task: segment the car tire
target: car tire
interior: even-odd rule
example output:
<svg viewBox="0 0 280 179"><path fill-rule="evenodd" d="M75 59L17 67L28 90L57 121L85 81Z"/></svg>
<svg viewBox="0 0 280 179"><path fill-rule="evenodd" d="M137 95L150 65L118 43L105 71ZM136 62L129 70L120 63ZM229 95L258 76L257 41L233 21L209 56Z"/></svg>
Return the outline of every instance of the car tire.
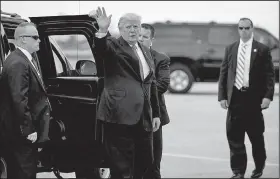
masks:
<svg viewBox="0 0 280 179"><path fill-rule="evenodd" d="M3 178L7 178L7 173L8 175L7 170L7 164L3 158L1 156L0 159L0 178L2 179Z"/></svg>
<svg viewBox="0 0 280 179"><path fill-rule="evenodd" d="M187 93L191 88L194 81L194 78L189 68L189 67L184 64L180 63L175 63L170 65L170 82L168 90L172 93Z"/></svg>

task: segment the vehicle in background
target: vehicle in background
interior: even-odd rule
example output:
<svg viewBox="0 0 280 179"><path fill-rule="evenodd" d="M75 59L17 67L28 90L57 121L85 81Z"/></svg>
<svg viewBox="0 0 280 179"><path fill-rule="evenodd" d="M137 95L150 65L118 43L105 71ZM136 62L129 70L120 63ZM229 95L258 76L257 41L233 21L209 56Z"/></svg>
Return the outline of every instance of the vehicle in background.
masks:
<svg viewBox="0 0 280 179"><path fill-rule="evenodd" d="M174 23L169 22L165 23L156 23L152 24L155 29L155 40L153 44L153 48L168 55L171 59L170 72L170 80L169 91L175 93L185 93L189 91L195 81L203 82L212 81L218 81L220 68L224 55L226 46L240 39L238 34L237 25L235 24L225 24L212 22L210 23ZM276 81L279 81L279 40L270 33L264 29L259 27L254 27L254 38L258 41L266 45L271 49L271 53L274 66L275 67Z"/></svg>

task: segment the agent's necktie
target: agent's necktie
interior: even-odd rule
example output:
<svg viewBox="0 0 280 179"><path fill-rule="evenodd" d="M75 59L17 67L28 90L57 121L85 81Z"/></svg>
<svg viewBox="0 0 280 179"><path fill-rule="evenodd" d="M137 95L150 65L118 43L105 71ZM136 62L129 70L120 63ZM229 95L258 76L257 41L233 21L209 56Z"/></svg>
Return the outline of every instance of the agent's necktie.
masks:
<svg viewBox="0 0 280 179"><path fill-rule="evenodd" d="M247 45L245 44L243 44L241 50L240 48L239 56L237 62L236 74L235 81L235 86L238 88L236 89L241 89L243 85L244 78L245 62L246 49Z"/></svg>

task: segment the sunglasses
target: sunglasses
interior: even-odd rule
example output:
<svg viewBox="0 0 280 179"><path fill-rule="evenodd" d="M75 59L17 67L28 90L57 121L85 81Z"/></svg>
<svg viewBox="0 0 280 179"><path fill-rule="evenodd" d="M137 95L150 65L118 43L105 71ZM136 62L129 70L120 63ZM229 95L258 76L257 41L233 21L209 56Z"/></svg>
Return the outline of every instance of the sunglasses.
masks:
<svg viewBox="0 0 280 179"><path fill-rule="evenodd" d="M31 37L35 40L38 40L39 38L40 37L36 35L32 36L26 35L21 36L19 37Z"/></svg>
<svg viewBox="0 0 280 179"><path fill-rule="evenodd" d="M242 29L248 30L251 28L249 27L239 27L238 26L239 30L244 30Z"/></svg>

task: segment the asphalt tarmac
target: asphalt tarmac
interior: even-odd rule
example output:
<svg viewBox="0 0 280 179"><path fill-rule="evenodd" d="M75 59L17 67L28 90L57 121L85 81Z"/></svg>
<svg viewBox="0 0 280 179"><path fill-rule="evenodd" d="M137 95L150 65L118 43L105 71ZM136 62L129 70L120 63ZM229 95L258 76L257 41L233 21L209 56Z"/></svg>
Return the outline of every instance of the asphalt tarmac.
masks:
<svg viewBox="0 0 280 179"><path fill-rule="evenodd" d="M229 178L232 174L230 168L229 156L230 156L226 135L225 121L226 119L226 110L221 108L217 99L218 88L217 83L195 83L190 92L186 94L174 94L166 93L166 102L171 121L170 124L163 127L163 157L161 165L162 178ZM275 92L274 99L271 103L269 109L263 111L265 122L265 141L267 153L267 158L266 167L262 178L279 178L279 84L277 83L275 87ZM250 141L246 135L245 141L248 158L247 170L245 176L249 178L254 167ZM55 178L52 173L41 173L37 174L37 178ZM68 178L75 178L75 173L63 173L62 176Z"/></svg>

